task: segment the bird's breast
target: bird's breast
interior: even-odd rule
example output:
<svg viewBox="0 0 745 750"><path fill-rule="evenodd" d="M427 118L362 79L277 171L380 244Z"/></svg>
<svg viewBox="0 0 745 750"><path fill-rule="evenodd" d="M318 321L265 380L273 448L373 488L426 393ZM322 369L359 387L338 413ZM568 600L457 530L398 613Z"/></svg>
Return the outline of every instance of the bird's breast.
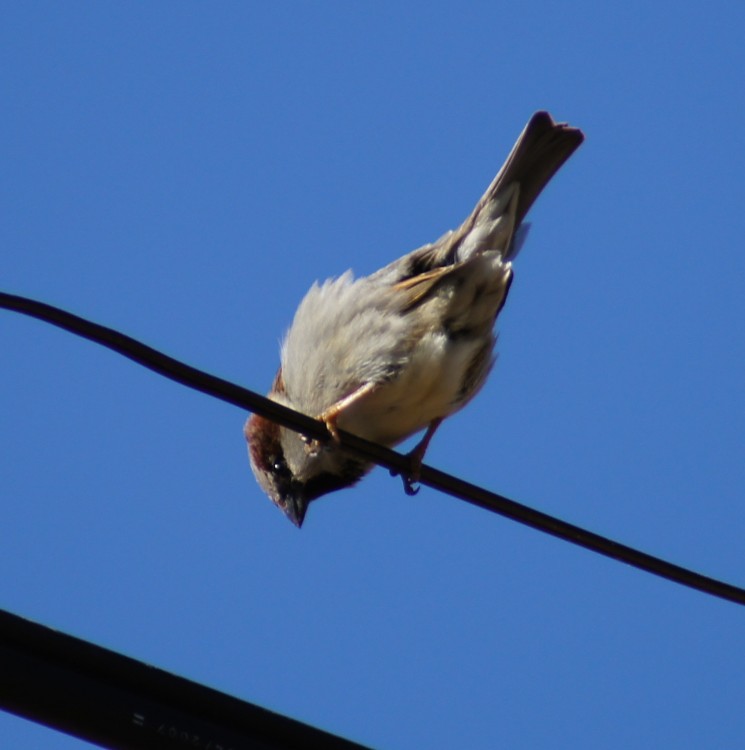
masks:
<svg viewBox="0 0 745 750"><path fill-rule="evenodd" d="M340 416L338 424L341 428L377 443L392 446L425 428L435 419L446 417L461 407L469 398L463 399L463 387L472 370L474 359L484 350L485 342L478 340L454 340L443 331L427 333L415 345L407 362L394 379L382 384L365 398L354 404Z"/></svg>

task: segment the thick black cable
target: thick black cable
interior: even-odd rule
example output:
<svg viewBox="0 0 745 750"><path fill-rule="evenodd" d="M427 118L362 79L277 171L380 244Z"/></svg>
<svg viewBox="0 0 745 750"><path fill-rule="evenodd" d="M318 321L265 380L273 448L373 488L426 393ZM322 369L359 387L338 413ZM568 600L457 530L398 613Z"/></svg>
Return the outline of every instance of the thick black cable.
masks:
<svg viewBox="0 0 745 750"><path fill-rule="evenodd" d="M261 415L284 426L316 439L327 440L329 435L323 423L274 402L247 389L189 366L112 329L91 322L55 307L27 298L0 292L0 307L35 317L107 347L168 378L222 400ZM645 553L523 505L500 495L424 465L421 471L420 482L458 498L579 546L680 584L738 604L745 605L745 589L711 578ZM407 457L343 431L341 437L345 449L398 473L405 474L411 466Z"/></svg>
<svg viewBox="0 0 745 750"><path fill-rule="evenodd" d="M326 748L330 750L366 750L361 745L109 650L0 610L0 708L25 718L107 748L118 750L176 750L183 748L238 750L274 750Z"/></svg>

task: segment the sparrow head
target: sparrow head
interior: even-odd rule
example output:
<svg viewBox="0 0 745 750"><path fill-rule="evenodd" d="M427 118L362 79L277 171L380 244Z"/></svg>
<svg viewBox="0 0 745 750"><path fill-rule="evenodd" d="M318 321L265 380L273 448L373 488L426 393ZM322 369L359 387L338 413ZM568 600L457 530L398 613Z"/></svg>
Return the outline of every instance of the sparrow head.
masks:
<svg viewBox="0 0 745 750"><path fill-rule="evenodd" d="M355 484L371 467L367 464L345 453L341 447L332 442L321 444L316 441L310 441L294 431L281 426L257 414L253 414L246 422L244 429L251 466L258 483L273 502L297 527L301 527L310 502L323 495ZM286 398L282 389L274 387L268 397L292 408L297 408ZM275 386L281 383L281 372L275 380Z"/></svg>

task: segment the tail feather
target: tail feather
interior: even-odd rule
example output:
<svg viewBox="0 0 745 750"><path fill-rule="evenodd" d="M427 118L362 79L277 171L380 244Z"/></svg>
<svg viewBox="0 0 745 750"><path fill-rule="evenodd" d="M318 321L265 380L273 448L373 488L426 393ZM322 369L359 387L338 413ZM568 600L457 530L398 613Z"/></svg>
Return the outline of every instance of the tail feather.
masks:
<svg viewBox="0 0 745 750"><path fill-rule="evenodd" d="M513 183L520 185L514 224L518 227L535 201L546 185L584 140L583 132L564 123L555 123L548 112L540 111L534 114L519 137L507 159L476 207L476 213L500 192Z"/></svg>
<svg viewBox="0 0 745 750"><path fill-rule="evenodd" d="M515 234L533 204L550 180L584 140L584 135L579 129L570 127L565 123L555 123L548 112L540 111L533 115L520 135L503 165L468 218L455 234L460 236L456 242L457 246L463 244L456 257L469 256L472 252L487 249L501 249L505 260L513 259L523 242L514 242Z"/></svg>
<svg viewBox="0 0 745 750"><path fill-rule="evenodd" d="M500 251L505 262L514 258L521 246L527 232L527 227L519 231L524 218L541 192L555 174L584 140L583 132L564 123L556 123L547 111L538 111L531 117L496 176L469 216L458 229L448 232L435 242L421 247L377 272L374 276L392 283L397 283L439 267L451 265L486 249Z"/></svg>

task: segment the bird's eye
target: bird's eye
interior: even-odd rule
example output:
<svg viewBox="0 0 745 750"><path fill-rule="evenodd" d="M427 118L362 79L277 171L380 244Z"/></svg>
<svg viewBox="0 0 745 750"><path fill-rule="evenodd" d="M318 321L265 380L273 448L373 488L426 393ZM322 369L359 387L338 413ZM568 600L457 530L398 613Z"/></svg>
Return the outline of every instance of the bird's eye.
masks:
<svg viewBox="0 0 745 750"><path fill-rule="evenodd" d="M291 478L291 472L284 458L280 456L275 458L272 462L272 468L275 474L282 478Z"/></svg>

